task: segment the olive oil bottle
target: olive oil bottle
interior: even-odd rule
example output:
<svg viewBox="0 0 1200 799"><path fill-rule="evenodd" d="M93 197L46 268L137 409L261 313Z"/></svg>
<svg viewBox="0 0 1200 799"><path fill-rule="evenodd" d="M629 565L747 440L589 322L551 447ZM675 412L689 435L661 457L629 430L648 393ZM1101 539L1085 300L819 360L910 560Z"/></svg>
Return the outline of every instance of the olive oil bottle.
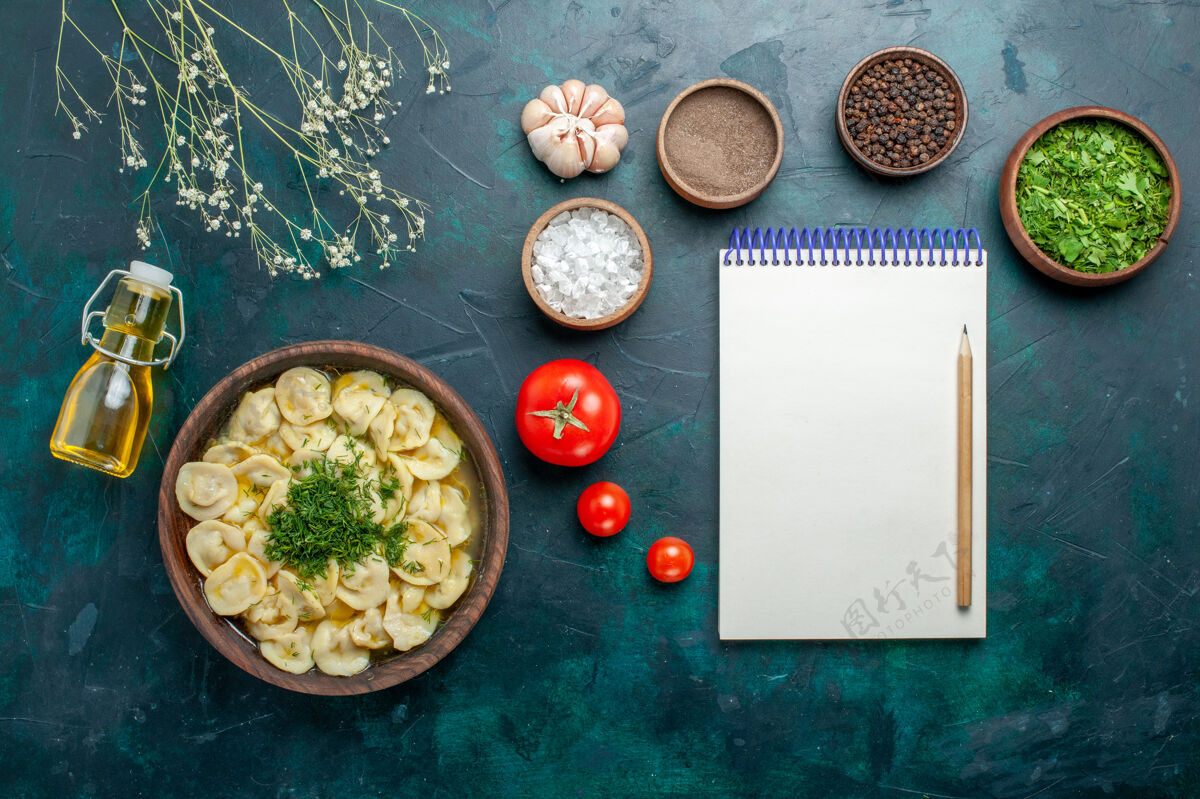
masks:
<svg viewBox="0 0 1200 799"><path fill-rule="evenodd" d="M110 272L83 309L82 340L96 350L75 375L66 393L50 443L51 453L58 458L124 478L135 470L148 426L153 403L151 368L160 365L170 367L185 336L182 296L178 288L171 286L171 272L134 260L129 269ZM106 312L89 310L109 281L121 276ZM179 299L180 335L178 339L164 329L174 296ZM156 360L153 350L164 337L172 341L169 355ZM88 330L92 318L101 316L104 332L98 341Z"/></svg>

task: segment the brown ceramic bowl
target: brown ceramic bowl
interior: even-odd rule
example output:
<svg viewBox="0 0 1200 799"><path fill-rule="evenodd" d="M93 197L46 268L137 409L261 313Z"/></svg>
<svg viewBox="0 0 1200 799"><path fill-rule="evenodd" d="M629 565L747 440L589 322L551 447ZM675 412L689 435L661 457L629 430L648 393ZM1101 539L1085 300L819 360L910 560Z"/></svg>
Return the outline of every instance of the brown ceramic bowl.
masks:
<svg viewBox="0 0 1200 799"><path fill-rule="evenodd" d="M741 206L757 198L775 178L781 165L784 148L784 133L781 120L775 107L762 92L746 83L731 79L718 78L702 81L689 87L675 97L662 116L658 130L656 144L657 159L664 178L675 192L693 204L712 209L726 209ZM766 111L770 124L769 130L761 131L762 135L771 139L765 146L774 146L774 159L761 178L751 188L725 193L714 193L690 184L677 165L672 162L666 146L666 138L676 112L686 104L702 101L705 94L716 89L736 90Z"/></svg>
<svg viewBox="0 0 1200 799"><path fill-rule="evenodd" d="M213 387L195 407L178 434L166 462L159 494L158 523L160 544L167 576L186 614L206 640L235 665L270 684L298 692L331 696L359 694L391 687L425 672L456 647L480 618L495 589L505 559L509 523L507 491L498 456L479 419L461 397L439 377L412 360L377 346L345 341L317 341L275 349L240 366ZM298 676L278 669L261 656L255 645L226 618L211 611L203 593L203 580L186 553L185 538L194 521L180 510L173 491L179 469L184 463L200 459L205 443L212 439L232 412L242 392L272 379L294 366L328 366L368 369L393 377L426 393L461 437L478 472L483 488L483 546L474 582L447 621L424 645L378 662L353 677L334 677L315 670Z"/></svg>
<svg viewBox="0 0 1200 799"><path fill-rule="evenodd" d="M883 176L895 178L911 177L931 170L945 162L962 141L968 123L968 100L961 80L945 61L928 51L918 48L901 46L885 48L869 55L852 68L843 83L837 99L835 115L838 136L845 150L856 162L869 171ZM853 85L865 71L879 62L906 58L934 67L947 79L957 96L956 118L957 126L949 143L937 156L918 166L903 168L880 165L861 152L853 143L853 137L846 123L844 105Z"/></svg>
<svg viewBox="0 0 1200 799"><path fill-rule="evenodd" d="M601 199L584 197L564 201L550 208L534 222L525 240L522 252L522 275L528 293L539 309L548 317L563 326L577 330L599 330L611 327L625 320L642 304L648 291L653 272L653 262L651 248L643 229L629 212L617 204ZM608 315L591 319L571 317L556 310L549 305L534 284L532 273L533 247L538 237L555 217L565 212L585 207L598 208L622 219L634 232L641 246L643 254L643 270L641 280L634 294L625 305Z"/></svg>
<svg viewBox="0 0 1200 799"><path fill-rule="evenodd" d="M1176 164L1165 144L1145 123L1129 114L1109 108L1097 106L1082 106L1063 110L1049 116L1037 123L1018 140L1007 158L1001 176L999 194L1000 211L1005 228L1013 244L1025 259L1041 272L1054 279L1071 285L1096 287L1125 281L1145 270L1164 250L1179 221L1181 210L1181 184ZM1019 169L1028 150L1039 137L1064 121L1082 118L1099 118L1115 120L1136 131L1152 145L1162 158L1167 169L1171 186L1171 200L1166 225L1157 243L1138 261L1117 271L1105 273L1085 273L1054 261L1033 242L1021 221L1016 202L1016 188Z"/></svg>

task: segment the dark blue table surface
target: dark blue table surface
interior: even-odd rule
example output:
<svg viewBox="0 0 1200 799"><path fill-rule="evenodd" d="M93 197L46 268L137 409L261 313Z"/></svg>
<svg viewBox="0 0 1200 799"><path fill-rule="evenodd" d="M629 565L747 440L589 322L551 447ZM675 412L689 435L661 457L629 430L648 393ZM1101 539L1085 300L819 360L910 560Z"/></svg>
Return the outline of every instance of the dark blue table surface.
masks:
<svg viewBox="0 0 1200 799"><path fill-rule="evenodd" d="M1143 276L1107 291L1079 292L1046 280L1020 259L1003 233L996 202L1000 166L1016 139L1039 118L1070 105L1109 104L1145 119L1172 148L1187 192L1198 184L1200 12L1194 2L808 2L419 3L451 50L452 94L426 97L419 76L397 87L406 105L377 164L390 180L432 204L426 242L390 272L364 264L313 283L268 277L243 244L203 233L162 194L151 260L176 271L189 305L189 339L176 367L156 379L156 412L138 473L121 482L50 459L46 445L65 386L83 358L77 327L81 306L105 272L135 258L133 181L117 172L113 123L76 142L53 110L57 3L9 0L0 37L0 248L4 369L0 445L0 791L6 795L609 796L649 794L868 797L1180 797L1200 794L1200 633L1200 448L1193 373L1199 363L1196 202L1189 194L1171 247ZM716 253L734 224L977 226L989 251L988 639L977 642L719 642L716 629L717 526ZM512 500L512 539L500 588L480 623L456 652L418 680L374 695L333 700L294 695L261 683L224 661L187 622L165 578L155 530L155 498L165 454L191 407L222 375L251 357L282 344L331 337L370 341L413 356L449 381L477 410L501 454ZM906 42L935 51L960 73L971 104L966 139L947 165L915 181L875 182L841 151L833 127L833 98L849 67L871 50ZM612 199L637 216L654 246L655 276L647 302L629 321L601 334L572 334L538 314L519 280L519 248L532 220L554 202L583 194ZM705 212L678 199L660 178L652 147L659 117L674 95L695 80L728 75L761 87L782 113L787 147L777 181L752 205L726 212ZM511 422L516 389L529 370L554 357L584 357L607 373L625 404L617 447L596 465L574 471L541 465L520 446ZM614 173L561 183L531 158L517 122L525 99L570 76L603 84L626 105L631 142ZM589 540L574 522L574 497L595 479L617 479L634 497L634 523L614 541ZM699 560L687 582L664 588L646 576L644 550L665 533L688 538ZM92 56L76 44L63 66L101 104L106 84ZM117 43L111 8L71 2L103 48ZM411 65L421 62L395 16L379 14ZM296 199L296 174L281 169L276 186ZM249 53L225 34L232 59ZM787 490L769 474L763 490Z"/></svg>

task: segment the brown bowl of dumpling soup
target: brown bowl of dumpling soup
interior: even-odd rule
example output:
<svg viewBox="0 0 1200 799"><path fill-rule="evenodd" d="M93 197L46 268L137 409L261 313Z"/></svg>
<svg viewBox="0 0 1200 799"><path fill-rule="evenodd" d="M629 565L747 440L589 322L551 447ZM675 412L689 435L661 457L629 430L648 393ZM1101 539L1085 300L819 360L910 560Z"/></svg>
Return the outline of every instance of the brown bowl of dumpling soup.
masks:
<svg viewBox="0 0 1200 799"><path fill-rule="evenodd" d="M480 617L495 588L504 561L508 531L508 500L498 455L477 417L453 389L426 368L389 350L354 342L320 341L274 350L236 369L201 400L181 428L166 462L159 498L159 534L166 572L185 612L206 639L237 666L277 686L307 693L333 695L362 693L392 686L426 671L459 644Z"/></svg>

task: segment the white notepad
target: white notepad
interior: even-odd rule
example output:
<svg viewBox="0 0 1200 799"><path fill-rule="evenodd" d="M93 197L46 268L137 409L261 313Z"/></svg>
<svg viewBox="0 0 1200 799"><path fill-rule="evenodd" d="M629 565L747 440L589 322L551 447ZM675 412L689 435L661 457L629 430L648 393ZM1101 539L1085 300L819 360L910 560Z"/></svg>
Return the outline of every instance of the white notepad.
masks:
<svg viewBox="0 0 1200 799"><path fill-rule="evenodd" d="M949 235L917 253L916 242L865 235L852 244L846 234L823 230L816 239L828 248L768 246L743 234L739 250L722 250L719 261L720 345L720 470L719 633L725 639L967 638L986 636L986 255L974 234L970 243ZM957 509L957 353L965 323L973 353L973 605L961 610L956 603Z"/></svg>

